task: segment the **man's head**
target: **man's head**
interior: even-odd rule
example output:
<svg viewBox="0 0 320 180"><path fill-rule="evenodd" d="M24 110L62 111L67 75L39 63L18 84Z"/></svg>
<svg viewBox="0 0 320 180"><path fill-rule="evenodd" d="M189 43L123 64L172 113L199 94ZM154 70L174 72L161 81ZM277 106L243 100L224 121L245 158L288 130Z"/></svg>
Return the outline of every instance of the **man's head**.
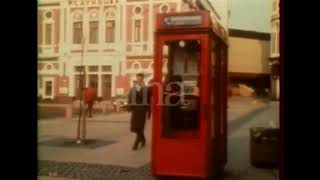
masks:
<svg viewBox="0 0 320 180"><path fill-rule="evenodd" d="M143 73L140 73L136 74L136 79L138 83L142 83L144 79L144 74Z"/></svg>

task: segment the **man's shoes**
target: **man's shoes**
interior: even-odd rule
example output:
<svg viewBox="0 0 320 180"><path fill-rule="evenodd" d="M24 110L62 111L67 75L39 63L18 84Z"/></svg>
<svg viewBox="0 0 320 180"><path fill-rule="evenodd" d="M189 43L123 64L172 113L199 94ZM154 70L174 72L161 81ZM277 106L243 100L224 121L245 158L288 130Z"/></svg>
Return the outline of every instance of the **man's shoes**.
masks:
<svg viewBox="0 0 320 180"><path fill-rule="evenodd" d="M138 148L138 146L139 142L135 142L133 146L132 150L137 150Z"/></svg>

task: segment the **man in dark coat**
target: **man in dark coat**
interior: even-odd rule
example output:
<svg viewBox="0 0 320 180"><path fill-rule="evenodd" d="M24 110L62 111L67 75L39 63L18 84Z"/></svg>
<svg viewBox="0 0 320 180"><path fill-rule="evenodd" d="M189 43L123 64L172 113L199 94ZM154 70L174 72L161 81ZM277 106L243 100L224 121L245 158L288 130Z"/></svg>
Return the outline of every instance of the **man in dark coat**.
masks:
<svg viewBox="0 0 320 180"><path fill-rule="evenodd" d="M144 147L146 142L146 140L144 134L144 130L146 117L147 113L150 109L149 107L150 103L148 89L149 88L144 85L144 74L140 73L136 75L136 81L133 87L130 89L128 99L129 110L132 112L131 117L130 128L131 132L133 132L137 134L136 139L133 146L133 150L137 150L138 147L141 142L142 147Z"/></svg>

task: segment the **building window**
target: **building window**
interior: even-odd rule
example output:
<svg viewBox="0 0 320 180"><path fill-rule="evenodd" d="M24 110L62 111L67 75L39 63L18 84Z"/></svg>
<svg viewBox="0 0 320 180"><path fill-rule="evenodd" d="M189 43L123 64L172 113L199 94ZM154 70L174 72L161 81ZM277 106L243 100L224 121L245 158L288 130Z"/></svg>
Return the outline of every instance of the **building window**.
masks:
<svg viewBox="0 0 320 180"><path fill-rule="evenodd" d="M74 68L75 72L78 72L79 73L85 70L85 67L83 66L75 66Z"/></svg>
<svg viewBox="0 0 320 180"><path fill-rule="evenodd" d="M134 21L134 41L136 42L140 42L141 40L141 21L142 20L138 19Z"/></svg>
<svg viewBox="0 0 320 180"><path fill-rule="evenodd" d="M77 11L73 13L73 43L76 44L80 44L82 43L83 35L83 18L82 13L81 11Z"/></svg>
<svg viewBox="0 0 320 180"><path fill-rule="evenodd" d="M53 31L54 26L53 13L52 11L48 11L43 14L43 20L44 18L42 30L43 32L43 39L42 43L46 45L52 45L53 43L53 35L54 29Z"/></svg>
<svg viewBox="0 0 320 180"><path fill-rule="evenodd" d="M73 27L73 43L76 44L80 44L82 43L82 39L83 31L82 22L74 22Z"/></svg>
<svg viewBox="0 0 320 180"><path fill-rule="evenodd" d="M90 31L89 43L94 44L98 43L98 21L90 21L89 25Z"/></svg>
<svg viewBox="0 0 320 180"><path fill-rule="evenodd" d="M142 8L138 6L133 9L132 26L133 32L132 30L133 35L132 33L133 40L131 41L136 42L141 42L142 40Z"/></svg>
<svg viewBox="0 0 320 180"><path fill-rule="evenodd" d="M112 71L111 66L102 66L102 71L105 72L111 72Z"/></svg>
<svg viewBox="0 0 320 180"><path fill-rule="evenodd" d="M52 81L45 81L45 96L51 96L52 94Z"/></svg>
<svg viewBox="0 0 320 180"><path fill-rule="evenodd" d="M89 66L88 69L89 72L98 72L98 66Z"/></svg>
<svg viewBox="0 0 320 180"><path fill-rule="evenodd" d="M108 43L115 42L116 36L116 10L113 8L108 8L105 15L105 42Z"/></svg>
<svg viewBox="0 0 320 180"><path fill-rule="evenodd" d="M52 31L53 33L52 28L52 24L50 23L46 24L45 25L45 44L48 45L52 44Z"/></svg>
<svg viewBox="0 0 320 180"><path fill-rule="evenodd" d="M115 35L115 21L113 20L109 20L111 21L106 21L106 42L115 42L115 37L114 39Z"/></svg>

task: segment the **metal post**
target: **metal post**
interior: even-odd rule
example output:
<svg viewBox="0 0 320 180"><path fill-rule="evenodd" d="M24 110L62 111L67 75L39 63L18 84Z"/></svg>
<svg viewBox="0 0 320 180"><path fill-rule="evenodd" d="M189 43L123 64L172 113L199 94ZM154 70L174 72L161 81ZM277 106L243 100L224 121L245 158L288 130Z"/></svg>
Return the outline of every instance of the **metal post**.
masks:
<svg viewBox="0 0 320 180"><path fill-rule="evenodd" d="M82 34L82 44L81 61L80 79L80 105L78 122L77 129L77 142L78 144L82 143L85 139L85 137L82 133L86 131L82 129L85 129L86 127L85 126L85 122L83 123L81 123L81 119L83 121L85 121L86 111L86 106L84 106L82 105L83 91L83 77L85 76L85 72L83 64L83 60L84 50L85 41L84 34Z"/></svg>

